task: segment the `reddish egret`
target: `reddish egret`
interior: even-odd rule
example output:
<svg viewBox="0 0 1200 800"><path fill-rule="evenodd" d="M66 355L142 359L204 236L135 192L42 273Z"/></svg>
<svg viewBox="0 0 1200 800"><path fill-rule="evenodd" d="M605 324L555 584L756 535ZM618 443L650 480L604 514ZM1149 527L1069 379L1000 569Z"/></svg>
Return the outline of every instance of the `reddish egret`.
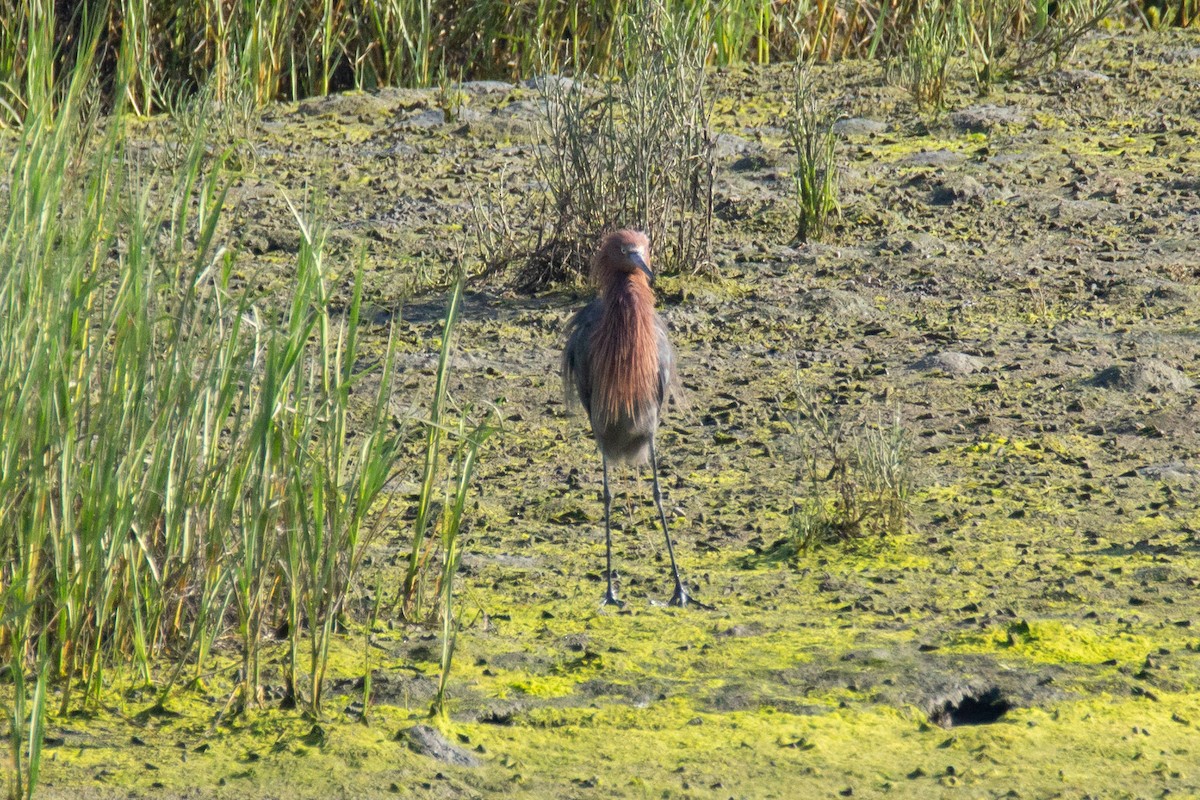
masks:
<svg viewBox="0 0 1200 800"><path fill-rule="evenodd" d="M574 315L567 327L567 341L562 360L562 374L569 405L577 397L589 418L593 434L602 458L606 545L606 590L603 603L620 605L613 588L611 520L611 496L608 480L608 463L639 465L649 463L653 477L653 495L665 538L675 584L671 605L685 606L690 599L680 578L662 504L654 442L661 410L667 398L676 388L674 357L663 321L655 311L648 238L638 231L620 230L605 237L592 263L592 277L598 287L598 297Z"/></svg>

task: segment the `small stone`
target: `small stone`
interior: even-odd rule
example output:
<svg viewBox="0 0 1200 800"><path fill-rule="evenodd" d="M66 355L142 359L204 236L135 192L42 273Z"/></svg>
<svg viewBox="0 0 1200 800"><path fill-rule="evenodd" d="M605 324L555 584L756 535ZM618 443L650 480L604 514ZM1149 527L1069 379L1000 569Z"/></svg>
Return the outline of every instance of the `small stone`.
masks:
<svg viewBox="0 0 1200 800"><path fill-rule="evenodd" d="M1183 373L1159 360L1147 358L1138 360L1131 364L1122 364L1109 367L1096 374L1091 380L1092 384L1099 387L1131 392L1146 392L1153 393L1182 392L1188 390L1192 384Z"/></svg>
<svg viewBox="0 0 1200 800"><path fill-rule="evenodd" d="M1060 86L1075 88L1080 88L1086 85L1097 85L1109 82L1112 78L1097 71L1081 69L1060 69L1050 74L1051 80Z"/></svg>
<svg viewBox="0 0 1200 800"><path fill-rule="evenodd" d="M885 122L867 118L849 118L836 121L832 127L833 133L844 137L865 136L882 134L888 131L889 127Z"/></svg>
<svg viewBox="0 0 1200 800"><path fill-rule="evenodd" d="M441 108L424 108L411 114L401 120L400 127L405 130L428 129L443 125L446 121L446 114Z"/></svg>
<svg viewBox="0 0 1200 800"><path fill-rule="evenodd" d="M456 88L470 95L480 95L509 92L517 88L514 84L502 81L490 80L477 80L475 81L468 81L457 84Z"/></svg>
<svg viewBox="0 0 1200 800"><path fill-rule="evenodd" d="M713 138L713 154L715 158L722 159L751 154L760 148L754 143L742 137L733 134L719 133Z"/></svg>
<svg viewBox="0 0 1200 800"><path fill-rule="evenodd" d="M910 166L925 166L936 167L955 166L962 163L966 158L962 153L946 150L934 150L913 153L900 159L899 163Z"/></svg>
<svg viewBox="0 0 1200 800"><path fill-rule="evenodd" d="M572 79L555 75L540 75L529 78L522 83L524 87L535 91L559 94L568 92L575 88L576 82Z"/></svg>
<svg viewBox="0 0 1200 800"><path fill-rule="evenodd" d="M419 724L397 734L397 739L405 741L411 750L419 754L428 756L442 762L458 766L473 767L480 766L482 762L473 754L447 741L441 733L429 725Z"/></svg>
<svg viewBox="0 0 1200 800"><path fill-rule="evenodd" d="M1018 107L1012 106L998 106L990 105L984 105L972 106L950 114L949 119L953 126L963 132L985 133L998 126L1023 124L1027 118L1024 111Z"/></svg>
<svg viewBox="0 0 1200 800"><path fill-rule="evenodd" d="M931 191L931 202L935 205L949 205L985 199L988 193L986 188L979 181L968 175L951 175L936 184Z"/></svg>

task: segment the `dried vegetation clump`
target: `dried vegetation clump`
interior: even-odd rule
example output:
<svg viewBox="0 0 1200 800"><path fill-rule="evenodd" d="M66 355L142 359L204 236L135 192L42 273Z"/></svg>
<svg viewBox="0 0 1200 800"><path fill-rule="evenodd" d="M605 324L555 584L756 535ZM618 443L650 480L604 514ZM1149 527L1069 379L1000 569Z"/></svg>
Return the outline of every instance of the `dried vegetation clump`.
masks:
<svg viewBox="0 0 1200 800"><path fill-rule="evenodd" d="M636 18L628 46L612 78L595 82L557 79L540 81L546 117L545 145L538 150L537 167L547 188L551 205L553 241L535 252L518 280L525 288L535 288L548 280L583 272L600 232L626 227L642 229L651 238L658 267L668 271L704 269L711 259L712 206L714 169L713 143L710 126L711 98L707 90L703 42L708 40L707 22L701 16L670 14L663 5L652 4Z"/></svg>

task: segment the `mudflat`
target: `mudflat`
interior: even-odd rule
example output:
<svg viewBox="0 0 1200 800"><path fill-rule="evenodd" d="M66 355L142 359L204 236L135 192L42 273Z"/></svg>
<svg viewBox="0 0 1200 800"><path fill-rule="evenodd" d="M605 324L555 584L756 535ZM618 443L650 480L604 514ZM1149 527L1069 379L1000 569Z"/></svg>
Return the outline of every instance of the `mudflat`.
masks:
<svg viewBox="0 0 1200 800"><path fill-rule="evenodd" d="M580 285L521 295L502 271L468 285L453 369L454 402L494 409L503 427L482 452L468 518L458 603L463 619L450 684L451 722L440 729L423 726L437 680L437 629L390 624L346 634L334 649L325 719L269 707L213 725L232 676L209 675L155 709L153 692L121 686L97 713L50 722L41 797L295 798L304 797L1144 797L1200 795L1200 408L1200 40L1188 33L1094 35L1068 61L975 95L968 84L952 86L946 113L920 113L877 63L850 62L816 69L817 92L837 112L840 219L824 242L798 244L787 132L788 67L729 69L712 73L717 156L714 263L659 277L655 290L677 351L688 404L669 408L658 441L668 513L685 579L710 610L666 608L672 585L646 476L615 473L614 544L625 609L604 608L600 464L582 419L565 414L557 370L565 320L588 296ZM501 83L464 84L451 107L434 90L348 94L271 108L249 126L221 235L237 250L239 279L262 290L286 283L299 239L286 200L315 189L330 227L328 258L349 273L365 258L366 329L381 343L392 325L415 407L430 389L444 291L473 210L485 205L521 224L539 214L533 156L542 112L535 89ZM795 553L787 546L806 442L792 430L799 389L815 392L840 413L874 420L898 411L913 444L915 484L909 532ZM394 591L409 537L401 518L374 544L360 599ZM152 164L160 121L138 128ZM362 675L370 672L373 705L364 717Z"/></svg>

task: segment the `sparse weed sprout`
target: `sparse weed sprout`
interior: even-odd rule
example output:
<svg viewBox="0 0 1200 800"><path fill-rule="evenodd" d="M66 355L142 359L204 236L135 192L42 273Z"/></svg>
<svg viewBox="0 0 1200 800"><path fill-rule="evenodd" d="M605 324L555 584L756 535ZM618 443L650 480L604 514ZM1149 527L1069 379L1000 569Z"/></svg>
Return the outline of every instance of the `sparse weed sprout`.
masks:
<svg viewBox="0 0 1200 800"><path fill-rule="evenodd" d="M1049 60L1057 66L1066 58L1084 35L1097 29L1103 20L1115 14L1124 3L1119 0L1037 0L1033 5L1032 13L1015 17L1025 25L1014 23L1013 37L1018 44L1011 72L1020 74Z"/></svg>
<svg viewBox="0 0 1200 800"><path fill-rule="evenodd" d="M788 122L789 133L796 158L793 173L797 204L797 238L803 242L823 237L829 222L840 210L836 195L836 170L834 122L833 114L821 106L811 89L811 65L798 61L793 72L793 96L791 113Z"/></svg>
<svg viewBox="0 0 1200 800"><path fill-rule="evenodd" d="M881 414L872 422L860 414L852 418L838 414L830 398L821 398L802 388L797 394L797 409L791 423L802 454L798 489L801 495L794 507L791 524L791 545L797 551L822 544L871 537L882 537L902 534L907 529L913 480L911 440L897 411L892 411L889 418Z"/></svg>
<svg viewBox="0 0 1200 800"><path fill-rule="evenodd" d="M1062 61L1083 35L1097 28L1102 20L1115 14L1120 4L1117 0L1066 0L1062 2L1015 0L959 0L956 12L965 45L965 53L980 92L985 93L993 82L1030 69L1050 59L1056 64Z"/></svg>
<svg viewBox="0 0 1200 800"><path fill-rule="evenodd" d="M461 87L462 82L461 69L457 78L452 80L444 61L438 69L436 87L436 102L438 109L442 111L447 122L452 124L457 122L467 99Z"/></svg>
<svg viewBox="0 0 1200 800"><path fill-rule="evenodd" d="M892 72L909 90L918 108L940 110L943 106L951 59L960 48L961 39L957 24L962 3L932 0L925 3L918 3L902 48L891 65Z"/></svg>
<svg viewBox="0 0 1200 800"><path fill-rule="evenodd" d="M534 256L520 281L530 288L583 271L593 250L597 231L633 226L648 233L663 270L701 269L710 261L714 159L710 126L711 102L706 89L705 62L708 21L701 12L671 13L660 3L650 3L644 12L630 18L622 55L612 77L596 86L582 81L587 69L577 68L578 80L543 76L540 85L547 118L546 145L539 150L536 163L551 196L555 241Z"/></svg>
<svg viewBox="0 0 1200 800"><path fill-rule="evenodd" d="M987 92L993 82L1028 71L1049 61L1059 64L1085 34L1097 28L1102 20L1118 12L1119 0L941 0L913 4L895 23L902 32L890 48L889 73L894 81L906 85L919 109L942 110L955 59L965 61L981 94Z"/></svg>

